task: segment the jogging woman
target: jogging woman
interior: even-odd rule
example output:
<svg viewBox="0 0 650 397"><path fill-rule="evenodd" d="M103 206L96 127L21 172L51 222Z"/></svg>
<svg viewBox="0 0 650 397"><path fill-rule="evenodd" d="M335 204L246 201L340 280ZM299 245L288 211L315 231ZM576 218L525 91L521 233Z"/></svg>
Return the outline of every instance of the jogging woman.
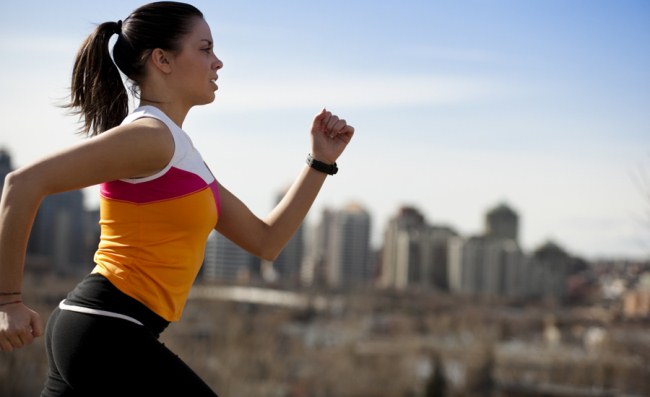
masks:
<svg viewBox="0 0 650 397"><path fill-rule="evenodd" d="M44 333L49 369L42 396L216 396L215 392L157 338L170 323L180 319L188 294L201 265L207 236L214 229L254 255L269 260L274 260L305 218L328 174L336 173L336 161L353 136L354 128L325 109L315 115L311 131L311 148L306 165L280 203L263 219L258 218L233 194L217 181L182 127L191 108L214 101L219 71L224 65L213 52L212 34L201 12L191 5L174 2L155 2L140 7L122 21L101 23L81 46L73 68L70 107L79 112L84 122L82 130L90 137L82 143L14 171L6 177L0 208L0 350L7 352L27 345ZM39 315L22 301L21 289L27 241L39 204L46 195L100 184L100 215L101 237L94 259L95 267L54 310L44 331ZM129 113L127 92L119 72L124 74L137 90L140 106ZM115 34L117 39L110 56L109 41Z"/></svg>

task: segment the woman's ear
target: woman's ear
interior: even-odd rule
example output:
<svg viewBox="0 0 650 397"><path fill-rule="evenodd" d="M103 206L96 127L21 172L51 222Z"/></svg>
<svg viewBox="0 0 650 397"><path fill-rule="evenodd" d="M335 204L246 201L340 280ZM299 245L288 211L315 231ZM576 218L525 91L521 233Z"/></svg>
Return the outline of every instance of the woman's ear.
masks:
<svg viewBox="0 0 650 397"><path fill-rule="evenodd" d="M171 69L170 54L167 52L159 48L157 48L152 51L150 58L153 66L162 72L166 74L171 73Z"/></svg>

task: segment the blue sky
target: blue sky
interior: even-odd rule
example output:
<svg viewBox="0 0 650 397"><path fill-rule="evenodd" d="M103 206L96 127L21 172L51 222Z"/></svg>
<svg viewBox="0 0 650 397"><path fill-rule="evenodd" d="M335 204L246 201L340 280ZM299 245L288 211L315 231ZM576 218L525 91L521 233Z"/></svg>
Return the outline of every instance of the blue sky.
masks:
<svg viewBox="0 0 650 397"><path fill-rule="evenodd" d="M221 182L235 192L260 216L270 210L275 195L299 173L309 148L308 131L312 117L324 106L346 118L357 130L354 140L339 162L341 173L329 179L307 220L317 222L324 206L339 208L351 201L361 202L373 217L373 241L378 244L387 221L403 205L417 206L431 223L451 225L464 236L482 233L485 211L505 201L520 214L520 242L529 251L551 238L571 253L589 258L619 256L646 257L650 255L650 199L638 190L633 180L641 168L650 174L650 1L539 0L465 1L240 1L195 1L211 26L217 54L224 62L215 103L192 110L184 126ZM10 150L17 167L78 141L75 119L56 106L65 99L75 51L96 23L125 18L141 2L125 1L1 1L0 8L0 107L3 121L0 144ZM95 205L97 192L93 187L87 193L88 206Z"/></svg>

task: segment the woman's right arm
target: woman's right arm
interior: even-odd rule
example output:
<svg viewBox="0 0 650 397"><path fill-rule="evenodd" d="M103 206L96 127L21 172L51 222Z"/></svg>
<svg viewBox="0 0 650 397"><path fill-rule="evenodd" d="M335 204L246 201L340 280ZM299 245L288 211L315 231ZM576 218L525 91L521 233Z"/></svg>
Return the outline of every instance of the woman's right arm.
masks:
<svg viewBox="0 0 650 397"><path fill-rule="evenodd" d="M36 212L43 198L48 195L82 188L113 180L153 174L166 166L173 154L174 144L170 131L158 120L145 118L126 125L114 128L75 146L12 172L6 177L0 204L0 350L7 351L23 346L31 342L33 336L39 336L42 328L38 316L21 303L7 304L21 299L20 293L22 288L23 270L27 243Z"/></svg>

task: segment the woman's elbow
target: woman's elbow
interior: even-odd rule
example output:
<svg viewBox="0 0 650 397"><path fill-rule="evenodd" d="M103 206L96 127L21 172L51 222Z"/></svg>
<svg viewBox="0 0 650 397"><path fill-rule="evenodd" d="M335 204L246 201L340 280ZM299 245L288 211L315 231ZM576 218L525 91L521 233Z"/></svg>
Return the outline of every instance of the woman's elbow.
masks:
<svg viewBox="0 0 650 397"><path fill-rule="evenodd" d="M253 232L247 235L248 238L238 238L235 236L224 234L225 238L226 237L241 249L258 258L265 261L275 261L279 255L282 249L279 249L267 240L260 238L251 238L256 235ZM223 229L214 228L219 233L226 233Z"/></svg>
<svg viewBox="0 0 650 397"><path fill-rule="evenodd" d="M271 247L270 247L260 251L257 255L259 258L265 261L273 262L277 259L280 254L282 250L283 249L278 249Z"/></svg>
<svg viewBox="0 0 650 397"><path fill-rule="evenodd" d="M258 256L262 259L266 261L274 262L279 256L285 247L286 243L281 240L267 240L261 244L261 248Z"/></svg>
<svg viewBox="0 0 650 397"><path fill-rule="evenodd" d="M14 170L8 173L7 173L3 181L3 188L6 188L11 187L16 185L20 178L18 170Z"/></svg>
<svg viewBox="0 0 650 397"><path fill-rule="evenodd" d="M29 185L28 181L29 177L20 169L9 172L5 177L3 187L3 195L5 199L18 198L23 197L25 193L24 192Z"/></svg>
<svg viewBox="0 0 650 397"><path fill-rule="evenodd" d="M30 198L30 197L38 200L42 199L45 193L40 185L34 181L30 173L25 171L24 169L19 169L12 171L5 176L3 188L3 196L7 199L11 199L24 200Z"/></svg>
<svg viewBox="0 0 650 397"><path fill-rule="evenodd" d="M254 250L254 254L264 261L272 262L276 260L282 251L285 244L281 238L279 238L278 233L268 226L258 234L256 234L257 238L255 239Z"/></svg>

